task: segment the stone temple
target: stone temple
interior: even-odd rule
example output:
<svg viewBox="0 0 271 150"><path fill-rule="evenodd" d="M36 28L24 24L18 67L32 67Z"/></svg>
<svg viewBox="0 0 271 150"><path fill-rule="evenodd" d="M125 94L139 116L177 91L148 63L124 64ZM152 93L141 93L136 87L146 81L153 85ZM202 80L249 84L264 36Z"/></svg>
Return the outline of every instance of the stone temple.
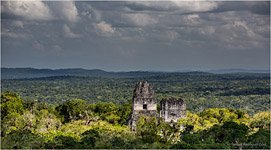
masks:
<svg viewBox="0 0 271 150"><path fill-rule="evenodd" d="M131 122L131 126L132 130L135 130L137 121L140 117L142 115L153 117L158 117L157 110L157 102L155 98L154 97L154 92L150 84L145 81L141 82L138 82L136 86L134 91L132 107L133 107L132 111L133 111Z"/></svg>
<svg viewBox="0 0 271 150"><path fill-rule="evenodd" d="M129 124L130 124L132 130L135 131L136 127L136 123L137 121L142 115L152 117L158 117L162 118L165 122L177 122L178 119L185 117L186 113L186 105L183 99L178 99L174 98L164 99L160 101L161 110L157 110L157 100L154 96L154 92L151 85L146 81L142 81L137 83L134 91L132 107L132 114L131 119Z"/></svg>
<svg viewBox="0 0 271 150"><path fill-rule="evenodd" d="M162 117L165 121L166 122L177 122L178 120L179 119L185 117L186 113L186 104L185 104L183 99L179 98L180 99L170 98L168 99L163 99L160 103L161 110L160 113L160 117Z"/></svg>

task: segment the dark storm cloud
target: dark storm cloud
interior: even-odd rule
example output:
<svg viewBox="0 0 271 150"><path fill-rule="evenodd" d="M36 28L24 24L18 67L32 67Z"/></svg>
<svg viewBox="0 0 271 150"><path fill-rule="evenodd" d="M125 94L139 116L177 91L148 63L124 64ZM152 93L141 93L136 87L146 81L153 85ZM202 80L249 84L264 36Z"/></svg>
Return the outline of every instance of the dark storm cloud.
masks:
<svg viewBox="0 0 271 150"><path fill-rule="evenodd" d="M9 1L1 3L2 30L1 34L2 42L2 66L13 67L22 67L26 66L44 68L78 67L89 68L99 68L109 70L171 70L194 69L237 68L253 68L258 69L269 68L270 12L270 2L229 2L207 1L203 2L175 1L151 2L126 1L116 2L74 2L70 1L62 2L39 1L31 2L13 2Z"/></svg>
<svg viewBox="0 0 271 150"><path fill-rule="evenodd" d="M171 2L167 2L163 1L165 2L147 2L147 5L145 1L145 5L144 3L129 3L125 6L131 10L136 11L174 11L178 10L178 6L175 4Z"/></svg>
<svg viewBox="0 0 271 150"><path fill-rule="evenodd" d="M265 15L269 15L270 13L270 2L268 1L259 2L255 1L256 2L250 1L238 2L227 1L229 2L225 2L221 3L220 7L219 7L213 11L216 12L233 11L249 11L253 13Z"/></svg>

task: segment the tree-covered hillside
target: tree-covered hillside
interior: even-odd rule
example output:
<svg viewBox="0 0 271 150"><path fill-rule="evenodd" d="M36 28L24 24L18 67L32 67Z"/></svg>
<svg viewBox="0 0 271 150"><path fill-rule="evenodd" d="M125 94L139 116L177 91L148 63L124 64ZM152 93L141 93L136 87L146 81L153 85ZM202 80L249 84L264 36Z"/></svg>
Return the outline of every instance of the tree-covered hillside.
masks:
<svg viewBox="0 0 271 150"><path fill-rule="evenodd" d="M256 113L260 111L264 111L269 110L270 98L270 74L250 74L246 73L232 74L216 74L197 72L191 72L189 73L159 73L127 78L103 77L89 77L67 76L60 76L39 78L23 79L3 79L1 87L2 92L9 91L17 93L25 100L35 100L40 102L57 103L62 103L69 100L78 98L86 100L88 103L105 102L111 102L119 104L131 102L133 89L136 83L141 80L146 80L151 83L155 91L156 97L159 100L172 96L181 97L186 101L188 110L195 112L200 111L206 108L217 107L236 108L240 108L244 109L250 113Z"/></svg>
<svg viewBox="0 0 271 150"><path fill-rule="evenodd" d="M233 74L216 74L199 72L179 73L160 73L150 74L143 72L136 75L132 72L130 77L123 77L60 76L20 79L1 79L1 148L6 149L28 148L35 149L41 148L52 149L73 149L128 148L132 149L149 148L157 149L162 148L167 149L172 148L177 149L181 148L188 149L198 148L217 149L247 148L252 149L270 149L270 74L262 74L239 73ZM170 125L159 118L142 117L138 120L136 132L132 132L127 124L130 118L132 97L135 83L142 80L147 80L152 86L155 92L155 97L159 100L170 97L180 97L185 100L187 107L187 117L179 120L176 124Z"/></svg>

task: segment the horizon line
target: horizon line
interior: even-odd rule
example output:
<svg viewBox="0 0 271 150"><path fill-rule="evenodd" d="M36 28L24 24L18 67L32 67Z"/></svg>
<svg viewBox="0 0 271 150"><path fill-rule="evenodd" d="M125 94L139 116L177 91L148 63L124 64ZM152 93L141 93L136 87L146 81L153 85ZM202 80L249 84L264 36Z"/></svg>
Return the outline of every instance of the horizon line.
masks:
<svg viewBox="0 0 271 150"><path fill-rule="evenodd" d="M90 70L99 70L109 72L199 72L197 71L201 72L216 71L239 71L269 71L269 73L271 69L260 69L242 68L230 68L212 69L207 69L209 68L201 69L188 69L170 70L141 70L143 69L135 70L117 70L115 71L106 69L92 68L93 69L87 68L83 68L77 67L79 68L74 67L68 68L69 67L57 68L47 68L29 67L5 67L1 66L1 69L29 69L48 70L56 70L69 69L73 69Z"/></svg>

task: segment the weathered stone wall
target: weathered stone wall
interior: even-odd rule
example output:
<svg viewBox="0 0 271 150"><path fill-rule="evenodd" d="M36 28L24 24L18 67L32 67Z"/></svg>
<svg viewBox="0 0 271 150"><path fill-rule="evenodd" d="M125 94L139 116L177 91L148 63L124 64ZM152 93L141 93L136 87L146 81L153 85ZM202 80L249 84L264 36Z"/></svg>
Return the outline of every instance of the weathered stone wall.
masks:
<svg viewBox="0 0 271 150"><path fill-rule="evenodd" d="M134 105L133 109L136 110L155 110L155 111L157 110L156 106L157 108L156 104L157 105L155 100L152 98L137 98L139 99L134 99ZM143 107L144 104L146 107L145 109Z"/></svg>
<svg viewBox="0 0 271 150"><path fill-rule="evenodd" d="M142 115L146 116L157 117L157 102L154 98L154 92L151 87L150 84L145 81L143 81L137 83L134 91L133 100L133 112L132 117L130 123L133 131L134 130L135 130L137 121Z"/></svg>
<svg viewBox="0 0 271 150"><path fill-rule="evenodd" d="M160 117L162 117L165 121L166 122L176 122L179 120L177 119L184 118L186 115L186 105L183 99L170 98L168 99L163 99L160 103L161 109L160 113Z"/></svg>

